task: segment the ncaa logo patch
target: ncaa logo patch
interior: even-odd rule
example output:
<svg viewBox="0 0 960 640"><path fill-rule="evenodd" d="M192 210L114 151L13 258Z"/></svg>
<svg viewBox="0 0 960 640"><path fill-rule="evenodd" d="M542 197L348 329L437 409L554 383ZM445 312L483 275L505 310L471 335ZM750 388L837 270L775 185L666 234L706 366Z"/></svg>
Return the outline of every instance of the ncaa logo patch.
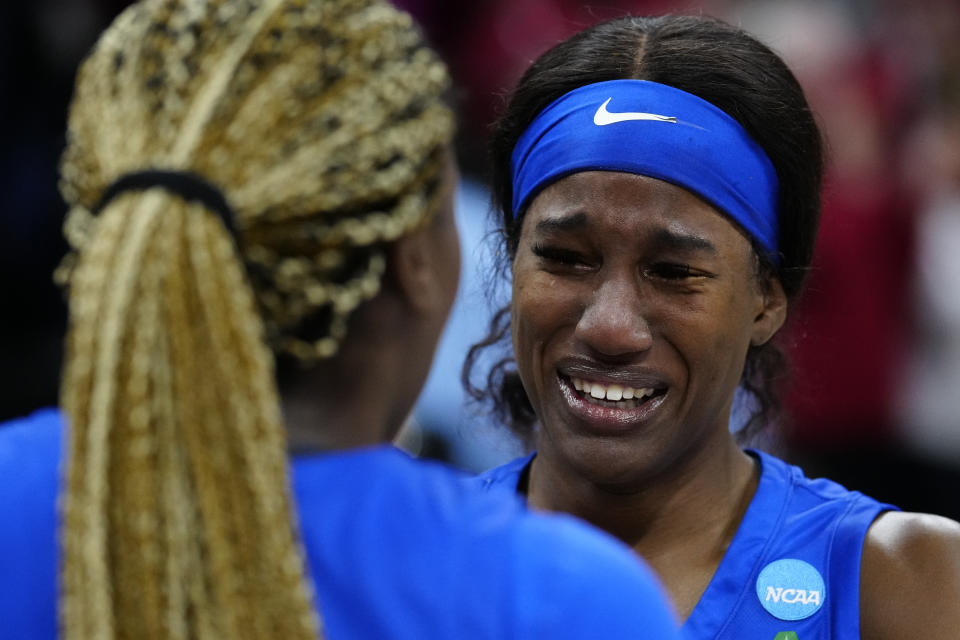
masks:
<svg viewBox="0 0 960 640"><path fill-rule="evenodd" d="M825 583L818 570L808 563L798 559L782 559L769 563L759 574L756 585L757 596L761 604L767 611L778 619L791 621L804 619L811 616L821 608L825 598Z"/></svg>

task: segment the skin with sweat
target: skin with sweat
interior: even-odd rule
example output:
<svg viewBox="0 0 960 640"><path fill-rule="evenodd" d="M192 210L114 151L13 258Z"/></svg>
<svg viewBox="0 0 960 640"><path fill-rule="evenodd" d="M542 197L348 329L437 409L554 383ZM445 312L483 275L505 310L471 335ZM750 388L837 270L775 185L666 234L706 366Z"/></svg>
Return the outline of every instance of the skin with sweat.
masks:
<svg viewBox="0 0 960 640"><path fill-rule="evenodd" d="M537 456L531 469L528 492L532 507L575 513L628 542L658 569L682 616L689 614L719 563L754 492L758 476L752 460L741 452L727 430L731 404L749 345L766 342L784 321L786 300L777 282L759 283L750 243L734 224L692 193L660 180L626 173L593 171L573 174L549 186L534 199L525 217L513 269L512 333L519 372L541 424ZM624 389L633 389L634 399L622 400Z"/></svg>

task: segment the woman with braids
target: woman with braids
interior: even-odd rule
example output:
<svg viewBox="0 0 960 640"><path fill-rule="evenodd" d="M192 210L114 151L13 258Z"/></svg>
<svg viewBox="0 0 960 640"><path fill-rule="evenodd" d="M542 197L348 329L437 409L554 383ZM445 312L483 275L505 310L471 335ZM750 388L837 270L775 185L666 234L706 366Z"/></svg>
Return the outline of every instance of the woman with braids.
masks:
<svg viewBox="0 0 960 640"><path fill-rule="evenodd" d="M512 495L478 496L462 478L443 468L419 463L384 444L393 437L416 398L456 288L459 258L450 197L456 180L449 149L453 132L446 71L405 15L379 0L144 0L125 11L103 36L79 72L62 169L62 191L71 208L65 228L74 251L61 274L69 288L71 316L61 412L46 410L0 429L0 637L53 638L58 624L63 638L209 639L589 637L673 639L675 623L652 577L622 544L571 519L530 515ZM67 425L60 521L54 508L63 424Z"/></svg>
<svg viewBox="0 0 960 640"><path fill-rule="evenodd" d="M827 480L808 480L801 471L765 453L741 449L729 428L734 405L753 412L747 434L770 420L781 358L773 342L809 268L817 226L822 162L820 134L799 85L779 57L743 31L705 17L622 18L590 28L553 48L533 63L520 81L493 134L494 191L514 287L511 305L496 317L487 345L510 336L514 362L502 361L488 378L503 415L515 430L533 440L537 453L486 473L484 486L515 489L534 509L572 513L617 536L650 562L672 596L689 639L856 639L953 638L960 627L960 524L931 515L902 513Z"/></svg>

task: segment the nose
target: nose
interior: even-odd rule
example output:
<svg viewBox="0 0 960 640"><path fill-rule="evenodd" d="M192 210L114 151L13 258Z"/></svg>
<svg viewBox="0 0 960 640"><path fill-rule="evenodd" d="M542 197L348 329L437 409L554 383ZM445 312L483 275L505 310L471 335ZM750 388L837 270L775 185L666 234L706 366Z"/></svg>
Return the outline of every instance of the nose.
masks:
<svg viewBox="0 0 960 640"><path fill-rule="evenodd" d="M576 325L575 337L599 355L611 357L620 357L634 355L648 350L652 344L652 333L645 317L641 298L631 278L623 278L605 280L594 293Z"/></svg>

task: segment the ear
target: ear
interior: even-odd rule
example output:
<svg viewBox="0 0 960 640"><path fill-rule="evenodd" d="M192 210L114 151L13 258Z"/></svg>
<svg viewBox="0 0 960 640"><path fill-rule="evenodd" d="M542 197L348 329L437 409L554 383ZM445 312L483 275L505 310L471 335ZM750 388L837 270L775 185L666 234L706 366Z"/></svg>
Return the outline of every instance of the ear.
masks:
<svg viewBox="0 0 960 640"><path fill-rule="evenodd" d="M441 283L442 279L438 277L438 261L434 255L436 248L432 243L427 228L421 228L414 232L403 236L390 245L388 252L388 272L396 285L397 292L406 304L417 313L429 314L445 304Z"/></svg>
<svg viewBox="0 0 960 640"><path fill-rule="evenodd" d="M751 338L751 346L761 346L770 340L782 326L785 322L787 310L787 298L779 279L770 276L766 281L760 283L759 306L754 322Z"/></svg>

